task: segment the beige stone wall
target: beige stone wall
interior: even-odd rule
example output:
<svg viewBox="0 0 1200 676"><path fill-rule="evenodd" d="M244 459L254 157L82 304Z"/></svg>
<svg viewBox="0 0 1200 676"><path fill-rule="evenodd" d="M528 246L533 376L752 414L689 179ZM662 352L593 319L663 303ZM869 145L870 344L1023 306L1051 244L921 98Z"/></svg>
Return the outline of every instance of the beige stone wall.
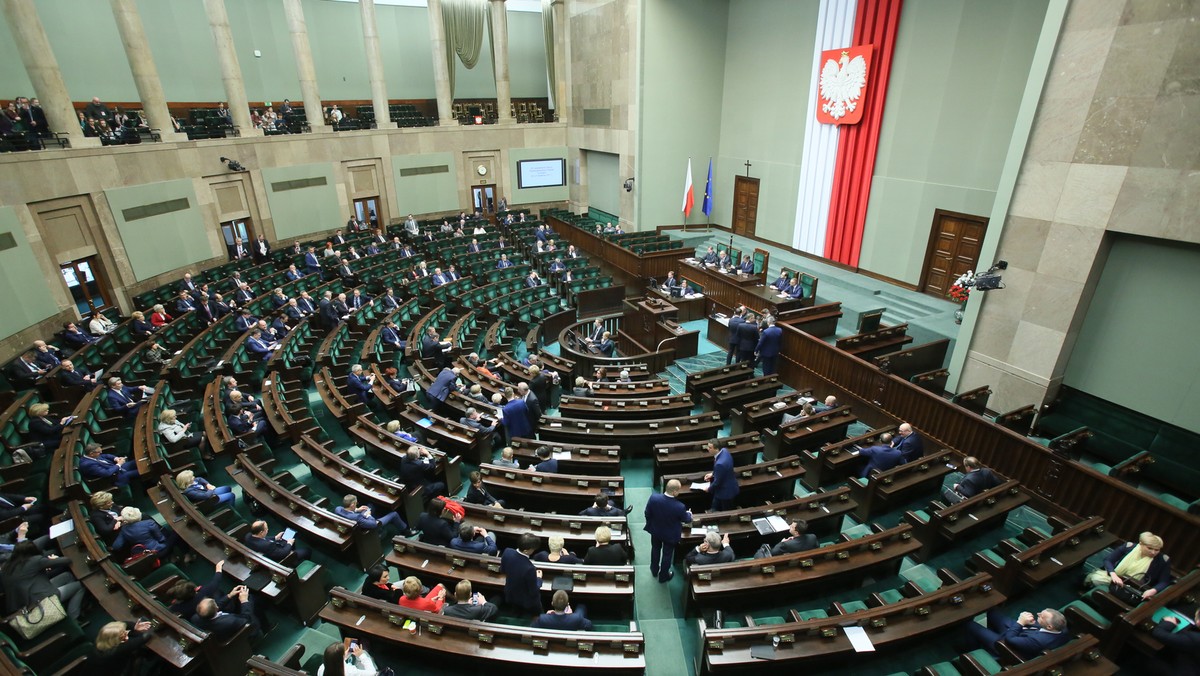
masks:
<svg viewBox="0 0 1200 676"><path fill-rule="evenodd" d="M569 0L567 4L571 102L567 144L571 149L569 172L572 178L570 204L574 212L586 211L587 198L585 157L578 150L595 150L619 155L619 172L622 177L636 176L637 165L636 148L638 101L639 28L642 14L642 0ZM627 230L637 229L635 218L635 200L639 194L636 186L634 192L621 192L621 224ZM583 124L587 109L609 109L611 124L604 126ZM579 185L574 182L574 166L581 164Z"/></svg>
<svg viewBox="0 0 1200 676"><path fill-rule="evenodd" d="M62 323L79 317L34 215L44 203L78 197L91 206L97 227L97 245L124 315L131 311L131 297L183 276L184 268L137 282L103 190L176 179L192 179L207 234L209 250L200 254L202 261L188 269L201 269L225 262L227 256L218 226L220 213L212 185L227 181L230 174L219 160L222 156L236 159L247 168L249 210L257 228L278 246L290 245L290 241L277 241L261 169L313 163L331 163L343 219L328 225L329 232L344 225L354 190L347 167L375 162L388 169L394 154L448 152L463 157L476 152L497 152L505 159L509 148L564 146L567 141L567 125L553 124L386 130L216 140L0 154L0 204L13 206L60 310L60 314L0 342L0 362L8 359L33 341L58 329ZM383 169L379 189L385 216L401 219L392 171ZM465 161L453 164L462 208L470 204L470 187L476 177L468 175ZM494 178L500 193L507 195L516 184L505 160L497 163ZM545 205L519 205L535 208Z"/></svg>
<svg viewBox="0 0 1200 676"><path fill-rule="evenodd" d="M959 386L960 391L987 384L994 388L990 406L1001 411L1054 398L1107 256L1106 232L1128 233L1177 241L1200 242L1196 219L1200 209L1200 5L1172 0L1075 0L1068 10L1004 226L997 257L1011 264L1004 276L1005 290L989 294L982 304Z"/></svg>

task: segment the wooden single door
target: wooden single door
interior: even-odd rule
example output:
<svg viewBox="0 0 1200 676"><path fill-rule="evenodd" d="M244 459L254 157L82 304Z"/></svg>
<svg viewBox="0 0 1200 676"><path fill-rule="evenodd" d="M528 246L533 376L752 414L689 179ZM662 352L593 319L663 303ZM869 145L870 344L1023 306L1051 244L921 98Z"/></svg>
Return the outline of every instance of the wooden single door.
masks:
<svg viewBox="0 0 1200 676"><path fill-rule="evenodd" d="M759 192L759 179L742 176L735 176L733 203L733 220L732 229L735 234L752 237L755 233Z"/></svg>
<svg viewBox="0 0 1200 676"><path fill-rule="evenodd" d="M988 222L985 217L939 210L935 210L929 243L919 287L922 292L944 299L957 278L968 271L978 271L979 257Z"/></svg>

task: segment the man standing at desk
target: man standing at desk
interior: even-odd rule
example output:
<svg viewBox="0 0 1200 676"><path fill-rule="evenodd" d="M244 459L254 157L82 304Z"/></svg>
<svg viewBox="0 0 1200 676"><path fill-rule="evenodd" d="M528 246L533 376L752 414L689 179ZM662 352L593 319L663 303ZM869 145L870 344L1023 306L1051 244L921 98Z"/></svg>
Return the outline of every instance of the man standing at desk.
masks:
<svg viewBox="0 0 1200 676"><path fill-rule="evenodd" d="M740 337L738 330L739 325L743 322L742 316L744 312L744 307L738 306L729 320L727 325L728 333L727 337L728 347L728 351L726 365L732 364L735 357Z"/></svg>
<svg viewBox="0 0 1200 676"><path fill-rule="evenodd" d="M706 446L706 450L711 453L715 453L713 470L705 475L704 480L710 483L708 491L712 497L711 511L722 511L734 509L734 499L740 491L734 471L734 462L731 454L728 449L723 447L718 450L715 442L709 442Z"/></svg>
<svg viewBox="0 0 1200 676"><path fill-rule="evenodd" d="M679 480L672 479L667 482L663 494L653 493L648 500L645 509L645 522L644 530L651 534L651 551L650 572L660 583L668 582L673 576L674 551L680 540L683 525L692 523L692 515L685 505L676 498L682 486Z"/></svg>
<svg viewBox="0 0 1200 676"><path fill-rule="evenodd" d="M744 318L742 322L738 327L738 343L737 362L750 362L753 370L755 361L755 352L760 338L758 325L755 321Z"/></svg>
<svg viewBox="0 0 1200 676"><path fill-rule="evenodd" d="M762 331L756 348L757 356L761 360L764 377L777 373L776 364L782 338L782 330L775 325L775 320L772 316L766 320L766 328Z"/></svg>

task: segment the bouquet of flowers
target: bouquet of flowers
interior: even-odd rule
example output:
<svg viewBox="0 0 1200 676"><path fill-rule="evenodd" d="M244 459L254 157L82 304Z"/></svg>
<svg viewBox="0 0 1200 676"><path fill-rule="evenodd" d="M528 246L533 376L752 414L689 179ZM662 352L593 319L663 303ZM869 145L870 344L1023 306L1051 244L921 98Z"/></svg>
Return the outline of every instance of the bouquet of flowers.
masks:
<svg viewBox="0 0 1200 676"><path fill-rule="evenodd" d="M961 304L965 304L969 298L970 292L976 281L976 277L973 271L968 271L956 280L949 290L948 295L950 299Z"/></svg>

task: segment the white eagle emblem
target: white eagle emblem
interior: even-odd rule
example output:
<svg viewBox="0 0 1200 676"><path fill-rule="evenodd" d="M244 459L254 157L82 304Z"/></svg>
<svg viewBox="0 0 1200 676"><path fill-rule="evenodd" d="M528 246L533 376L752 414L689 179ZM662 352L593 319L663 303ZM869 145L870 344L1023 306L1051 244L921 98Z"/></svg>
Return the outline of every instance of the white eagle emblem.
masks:
<svg viewBox="0 0 1200 676"><path fill-rule="evenodd" d="M867 65L862 55L850 59L847 52L843 52L839 63L833 59L829 59L822 68L819 83L819 93L824 102L821 109L832 118L839 119L856 108L866 82Z"/></svg>

